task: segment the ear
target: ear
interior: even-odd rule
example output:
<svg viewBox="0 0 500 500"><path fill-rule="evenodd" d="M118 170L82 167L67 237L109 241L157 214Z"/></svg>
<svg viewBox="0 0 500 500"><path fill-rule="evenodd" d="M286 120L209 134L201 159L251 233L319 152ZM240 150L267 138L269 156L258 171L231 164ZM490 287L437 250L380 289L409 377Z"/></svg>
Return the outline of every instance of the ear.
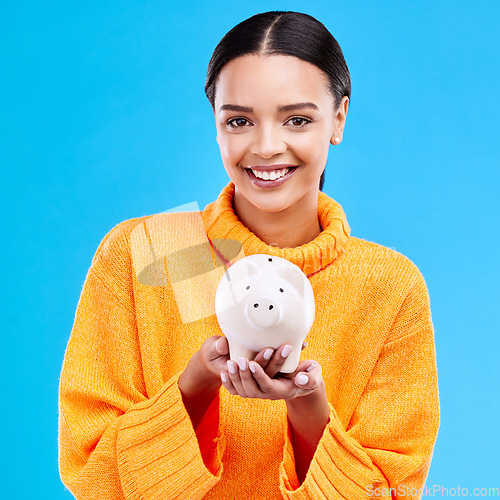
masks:
<svg viewBox="0 0 500 500"><path fill-rule="evenodd" d="M334 122L333 132L330 141L331 145L339 145L342 141L343 135L349 103L349 98L345 95L336 111Z"/></svg>
<svg viewBox="0 0 500 500"><path fill-rule="evenodd" d="M236 283L248 280L251 276L256 275L260 272L256 264L251 259L247 258L243 258L238 261L229 267L226 272L227 277L231 282Z"/></svg>
<svg viewBox="0 0 500 500"><path fill-rule="evenodd" d="M284 266L280 266L277 271L277 274L290 284L298 293L300 297L304 297L304 276L302 272L299 268L291 267L286 265Z"/></svg>

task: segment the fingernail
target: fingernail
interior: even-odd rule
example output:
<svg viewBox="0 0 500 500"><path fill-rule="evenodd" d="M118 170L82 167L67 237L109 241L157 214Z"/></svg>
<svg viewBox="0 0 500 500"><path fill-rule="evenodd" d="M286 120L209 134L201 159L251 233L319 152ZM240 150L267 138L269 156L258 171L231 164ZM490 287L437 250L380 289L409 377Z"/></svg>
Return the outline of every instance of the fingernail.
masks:
<svg viewBox="0 0 500 500"><path fill-rule="evenodd" d="M223 372L221 372L221 379L223 383L226 383L227 379L225 373Z"/></svg>
<svg viewBox="0 0 500 500"><path fill-rule="evenodd" d="M251 362L249 362L249 368L252 373L255 373L256 371L256 369L253 361Z"/></svg>
<svg viewBox="0 0 500 500"><path fill-rule="evenodd" d="M299 374L301 375L298 375L296 380L299 385L303 385L307 384L308 380L309 380L307 375L303 374Z"/></svg>
<svg viewBox="0 0 500 500"><path fill-rule="evenodd" d="M245 369L246 371L246 363L245 358L241 357L239 357L238 363L240 370L244 371Z"/></svg>
<svg viewBox="0 0 500 500"><path fill-rule="evenodd" d="M267 349L264 353L264 355L263 355L266 360L269 360L271 357L273 353L273 349L269 349L271 348Z"/></svg>
<svg viewBox="0 0 500 500"><path fill-rule="evenodd" d="M305 370L308 372L312 371L317 365L315 364L317 363L313 363Z"/></svg>
<svg viewBox="0 0 500 500"><path fill-rule="evenodd" d="M286 345L282 350L282 354L281 352L282 357L286 358L291 352L292 350L292 346L288 345Z"/></svg>
<svg viewBox="0 0 500 500"><path fill-rule="evenodd" d="M235 374L236 370L235 369L234 362L232 361L227 361L227 365L228 369L231 374Z"/></svg>

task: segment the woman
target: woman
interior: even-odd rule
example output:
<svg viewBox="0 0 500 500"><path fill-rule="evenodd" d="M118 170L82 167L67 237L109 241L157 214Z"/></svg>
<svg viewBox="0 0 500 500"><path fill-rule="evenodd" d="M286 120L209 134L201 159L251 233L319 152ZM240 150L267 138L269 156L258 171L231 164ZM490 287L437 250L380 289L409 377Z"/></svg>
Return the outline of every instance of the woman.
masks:
<svg viewBox="0 0 500 500"><path fill-rule="evenodd" d="M176 499L218 498L359 499L370 495L389 498L419 498L428 472L439 425L439 404L432 320L426 284L417 267L407 257L375 243L352 237L342 206L321 191L329 146L341 143L350 97L350 76L339 45L322 24L308 15L290 12L270 12L251 17L234 28L218 44L209 65L205 91L213 107L222 161L231 180L216 200L199 213L156 215L124 221L108 233L98 248L84 286L63 367L60 390L60 468L62 479L77 498ZM243 256L258 253L283 257L298 265L310 279L316 302L316 318L308 337L307 360L301 361L295 373L286 376L278 373L291 347L265 348L252 360L229 361L227 345L212 310L214 285L224 272L219 259L226 241L236 242L242 250L228 256L229 265ZM200 271L202 256L198 250L210 241L210 263Z"/></svg>

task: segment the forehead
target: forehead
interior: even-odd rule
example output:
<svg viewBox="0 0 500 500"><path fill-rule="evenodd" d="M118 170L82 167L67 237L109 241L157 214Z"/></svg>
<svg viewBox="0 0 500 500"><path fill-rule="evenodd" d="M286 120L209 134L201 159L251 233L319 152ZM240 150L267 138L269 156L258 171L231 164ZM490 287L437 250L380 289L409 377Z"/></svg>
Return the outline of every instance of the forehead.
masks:
<svg viewBox="0 0 500 500"><path fill-rule="evenodd" d="M217 82L215 103L217 108L224 104L270 104L274 103L287 104L293 102L304 102L309 101L319 103L331 104L333 97L329 90L328 79L325 73L315 65L293 56L279 55L269 55L265 56L252 54L239 57L232 60L223 67L219 75Z"/></svg>

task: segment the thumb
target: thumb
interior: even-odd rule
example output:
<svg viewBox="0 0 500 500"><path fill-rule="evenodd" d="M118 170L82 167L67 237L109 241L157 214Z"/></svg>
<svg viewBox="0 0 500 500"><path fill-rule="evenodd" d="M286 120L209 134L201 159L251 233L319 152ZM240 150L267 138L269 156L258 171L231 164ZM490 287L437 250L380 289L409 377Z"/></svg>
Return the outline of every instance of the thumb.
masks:
<svg viewBox="0 0 500 500"><path fill-rule="evenodd" d="M228 342L226 337L219 337L215 344L216 351L221 355L227 355L229 352L229 347Z"/></svg>
<svg viewBox="0 0 500 500"><path fill-rule="evenodd" d="M322 370L320 364L314 361L306 361L303 366L299 366L300 370L298 370L297 374L294 380L296 385L304 389L315 389L320 384ZM310 365L306 368L305 366L306 364Z"/></svg>
<svg viewBox="0 0 500 500"><path fill-rule="evenodd" d="M309 377L308 375L304 373L299 373L295 378L295 382L299 387L303 388L307 388L307 386L309 382Z"/></svg>

